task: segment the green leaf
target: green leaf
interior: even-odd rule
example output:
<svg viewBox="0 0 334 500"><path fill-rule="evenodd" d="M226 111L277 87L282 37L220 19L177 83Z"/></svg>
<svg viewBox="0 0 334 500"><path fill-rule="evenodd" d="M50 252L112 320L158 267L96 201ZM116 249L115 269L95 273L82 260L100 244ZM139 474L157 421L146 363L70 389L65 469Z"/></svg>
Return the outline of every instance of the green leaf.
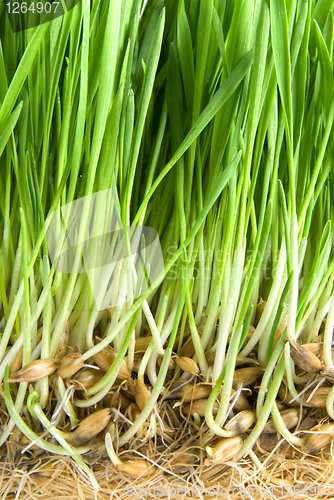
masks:
<svg viewBox="0 0 334 500"><path fill-rule="evenodd" d="M318 49L322 75L321 76L321 98L323 102L323 111L327 119L328 110L329 110L334 90L334 84L333 69L332 64L328 50L325 41L323 37L318 23L314 20L314 24L316 32L316 41Z"/></svg>
<svg viewBox="0 0 334 500"><path fill-rule="evenodd" d="M253 61L253 50L250 50L240 62L228 78L224 82L204 109L185 138L182 143L160 174L147 194L146 194L133 222L134 226L138 221L141 214L152 195L163 179L175 164L187 150L212 119L236 90L251 66Z"/></svg>
<svg viewBox="0 0 334 500"><path fill-rule="evenodd" d="M270 0L271 27L272 31L272 43L276 72L277 78L285 116L290 143L292 144L293 135L291 84L291 72L288 27L288 21L285 2L284 0Z"/></svg>
<svg viewBox="0 0 334 500"><path fill-rule="evenodd" d="M50 23L46 23L41 25L37 28L26 49L22 57L7 91L4 100L0 109L0 130L3 126L15 104L24 82L32 66L43 39Z"/></svg>
<svg viewBox="0 0 334 500"><path fill-rule="evenodd" d="M21 111L23 106L23 102L22 100L11 114L2 128L1 126L0 141L0 157L9 139L18 120Z"/></svg>
<svg viewBox="0 0 334 500"><path fill-rule="evenodd" d="M192 44L191 33L187 17L184 6L184 1L182 0L179 7L177 31L177 43L180 62L181 70L185 92L185 95L188 111L191 117L193 108L195 74L193 50Z"/></svg>

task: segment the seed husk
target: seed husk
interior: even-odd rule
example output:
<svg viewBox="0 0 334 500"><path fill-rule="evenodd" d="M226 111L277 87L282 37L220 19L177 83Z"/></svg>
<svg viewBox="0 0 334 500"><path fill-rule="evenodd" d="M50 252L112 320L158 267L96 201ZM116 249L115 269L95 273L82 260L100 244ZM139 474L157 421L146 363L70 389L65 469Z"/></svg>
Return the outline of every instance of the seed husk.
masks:
<svg viewBox="0 0 334 500"><path fill-rule="evenodd" d="M136 403L131 403L127 408L125 414L132 422L135 422L139 416L140 416L141 412ZM142 425L137 431L135 434L135 436L141 439L144 438L144 429Z"/></svg>
<svg viewBox="0 0 334 500"><path fill-rule="evenodd" d="M135 354L133 360L132 372L138 373L143 357L142 355ZM147 370L145 368L145 374Z"/></svg>
<svg viewBox="0 0 334 500"><path fill-rule="evenodd" d="M206 448L208 454L210 458L205 460L205 465L214 465L223 463L229 460L235 456L242 447L243 442L240 436L236 436L238 437L225 438L219 441L213 448L209 447Z"/></svg>
<svg viewBox="0 0 334 500"><path fill-rule="evenodd" d="M137 353L141 352L145 352L149 345L152 339L152 337L151 335L147 335L149 336L141 337L136 339L135 344L134 352Z"/></svg>
<svg viewBox="0 0 334 500"><path fill-rule="evenodd" d="M187 415L191 415L195 413L202 417L205 415L205 408L207 403L207 399L199 399L201 400L197 400L193 401L190 405L183 405L182 408L182 412L186 414ZM217 413L219 409L219 405L218 403L214 403L213 410L212 409L213 414L217 414Z"/></svg>
<svg viewBox="0 0 334 500"><path fill-rule="evenodd" d="M87 389L92 387L102 379L105 373L101 370L97 370L90 368L86 368L85 370L80 373L73 379L71 381L75 388L79 390Z"/></svg>
<svg viewBox="0 0 334 500"><path fill-rule="evenodd" d="M131 404L131 401L127 396L120 392L115 392L111 391L105 396L103 400L105 404L106 405L112 408L115 408L120 410L125 411L127 407Z"/></svg>
<svg viewBox="0 0 334 500"><path fill-rule="evenodd" d="M287 408L288 407L284 404L279 402L276 402L276 405L279 411L286 410Z"/></svg>
<svg viewBox="0 0 334 500"><path fill-rule="evenodd" d="M310 343L306 344L303 344L304 347L317 356L319 356L322 354L323 350L323 343Z"/></svg>
<svg viewBox="0 0 334 500"><path fill-rule="evenodd" d="M278 393L280 398L282 402L283 403L290 407L300 407L300 404L295 400L293 400L293 397L284 384L281 384L281 386Z"/></svg>
<svg viewBox="0 0 334 500"><path fill-rule="evenodd" d="M280 413L284 423L288 430L296 426L298 422L300 413L300 410L296 408L287 408L289 409L282 410ZM272 418L270 418L265 425L263 431L265 433L273 433L277 432L277 429L274 422Z"/></svg>
<svg viewBox="0 0 334 500"><path fill-rule="evenodd" d="M18 371L14 373L10 376L7 381L11 383L20 382L33 382L41 379L52 374L56 370L59 363L56 359L47 359L39 359L29 363L22 368Z"/></svg>
<svg viewBox="0 0 334 500"><path fill-rule="evenodd" d="M256 327L257 325L260 320L263 313L264 309L266 305L266 301L263 301L262 297L257 305L256 310L254 323Z"/></svg>
<svg viewBox="0 0 334 500"><path fill-rule="evenodd" d="M136 459L134 460L126 460L117 466L118 469L132 476L137 477L148 476L153 468L152 465L145 460L141 459Z"/></svg>
<svg viewBox="0 0 334 500"><path fill-rule="evenodd" d="M163 399L167 401L177 400L181 400L184 402L189 402L201 399L207 398L210 394L212 389L212 385L197 384L193 384L189 383L185 385L183 384L178 387L177 386L171 389L169 393Z"/></svg>
<svg viewBox="0 0 334 500"><path fill-rule="evenodd" d="M281 323L278 327L275 334L274 343L273 347L275 348L278 341L284 332L287 325L288 318L287 314L283 319Z"/></svg>
<svg viewBox="0 0 334 500"><path fill-rule="evenodd" d="M306 404L313 407L322 408L326 408L326 403L328 396L329 393L331 389L330 387L320 387L314 393L310 399L310 397L313 391L310 391L306 393L302 396L302 401Z"/></svg>
<svg viewBox="0 0 334 500"><path fill-rule="evenodd" d="M309 454L317 453L319 451L330 444L334 436L334 423L327 423L320 426L314 434L309 434L303 438L302 451Z"/></svg>
<svg viewBox="0 0 334 500"><path fill-rule="evenodd" d="M23 348L22 346L12 362L9 368L9 374L10 376L21 369L22 365L23 355ZM37 330L36 339L36 345L38 345L42 339L43 327L41 327Z"/></svg>
<svg viewBox="0 0 334 500"><path fill-rule="evenodd" d="M236 359L235 366L237 367L245 365L254 365L258 366L259 363L258 363L256 359L253 358L241 357L238 356Z"/></svg>
<svg viewBox="0 0 334 500"><path fill-rule="evenodd" d="M15 463L15 461L16 455L19 450L19 445L22 434L20 430L15 426L11 433L7 442L7 460L11 461Z"/></svg>
<svg viewBox="0 0 334 500"><path fill-rule="evenodd" d="M144 380L141 378L134 380L134 390L135 400L138 407L141 411L143 411L149 399L150 395L150 393L145 384Z"/></svg>
<svg viewBox="0 0 334 500"><path fill-rule="evenodd" d="M114 437L116 432L116 427L115 423L111 420L109 420L108 424L103 430L90 440L90 448L89 452L84 455L86 460L91 463L97 463L108 459L108 454L105 445L105 437L107 432Z"/></svg>
<svg viewBox="0 0 334 500"><path fill-rule="evenodd" d="M227 422L225 426L225 430L232 432L231 437L238 436L242 434L248 430L254 424L256 420L256 416L255 411L249 410L243 410L235 415L232 419Z"/></svg>
<svg viewBox="0 0 334 500"><path fill-rule="evenodd" d="M252 336L255 331L255 327L251 324L250 323L249 328L243 345L245 345L245 343L247 343ZM230 333L228 337L228 342L232 341L231 340L232 335L234 330L234 326L232 326ZM215 348L214 351L215 352L216 352ZM213 361L214 363L214 358Z"/></svg>
<svg viewBox="0 0 334 500"><path fill-rule="evenodd" d="M182 351L183 355L187 357L191 357L194 355L195 351L192 338L193 337L189 336L185 343L184 343L182 347Z"/></svg>
<svg viewBox="0 0 334 500"><path fill-rule="evenodd" d="M84 457L85 461L92 464L107 460L108 459L108 455L105 446L104 442L99 441L93 438L90 444L90 448L89 452L85 453Z"/></svg>
<svg viewBox="0 0 334 500"><path fill-rule="evenodd" d="M278 433L261 433L261 434L257 442L259 447L261 451L263 450L269 452L271 452L275 447L278 443L281 437L276 434Z"/></svg>
<svg viewBox="0 0 334 500"><path fill-rule="evenodd" d="M239 395L234 403L233 408L238 411L249 410L251 409L251 407L245 395L244 395L240 390ZM232 388L231 391L231 396L232 396L237 392L236 390Z"/></svg>
<svg viewBox="0 0 334 500"><path fill-rule="evenodd" d="M130 403L126 410L126 416L133 422L138 418L141 413L141 412L136 403Z"/></svg>
<svg viewBox="0 0 334 500"><path fill-rule="evenodd" d="M236 368L237 367L245 365L253 365L258 366L259 364L257 360L253 357L243 357L237 356L235 363ZM214 364L216 356L216 350L212 348L210 348L205 354L209 366L211 366Z"/></svg>
<svg viewBox="0 0 334 500"><path fill-rule="evenodd" d="M211 393L212 387L209 385L205 385L195 384L193 385L188 385L183 387L181 392L183 392L182 396L181 397L183 401L184 402L188 402L195 401L195 400L207 398Z"/></svg>
<svg viewBox="0 0 334 500"><path fill-rule="evenodd" d="M178 366L184 371L193 375L196 376L199 374L199 368L195 361L192 359L188 357L182 356L184 357L177 357L175 361Z"/></svg>
<svg viewBox="0 0 334 500"><path fill-rule="evenodd" d="M247 367L235 370L233 380L233 388L237 388L240 386L247 387L255 383L260 377L263 373L263 369L259 367Z"/></svg>
<svg viewBox="0 0 334 500"><path fill-rule="evenodd" d="M319 356L320 361L324 364L322 365L325 365L324 355L323 350ZM331 352L331 356L333 360L334 358L334 350L332 347Z"/></svg>
<svg viewBox="0 0 334 500"><path fill-rule="evenodd" d="M64 379L71 377L79 370L83 367L84 363L83 354L73 352L62 358L59 364L57 371L57 375Z"/></svg>
<svg viewBox="0 0 334 500"><path fill-rule="evenodd" d="M189 357L191 358L195 353L195 351L193 341L191 334L189 334L191 331L189 326L185 329L184 334L184 338L182 348L182 352L183 356ZM197 330L199 334L204 330L205 325L203 324L199 326L198 325ZM179 344L179 337L177 337L174 346L175 350Z"/></svg>
<svg viewBox="0 0 334 500"><path fill-rule="evenodd" d="M74 429L71 435L68 439L68 442L74 446L79 446L84 443L88 441L94 437L102 431L107 425L111 417L112 412L109 407L104 409L100 410L93 413L80 422L78 426Z"/></svg>
<svg viewBox="0 0 334 500"><path fill-rule="evenodd" d="M313 352L302 345L297 344L297 343L293 338L289 338L291 356L294 362L303 370L310 373L318 373L324 368L323 365L319 359Z"/></svg>
<svg viewBox="0 0 334 500"><path fill-rule="evenodd" d="M334 367L326 367L321 371L321 375L327 379L330 383L334 384Z"/></svg>
<svg viewBox="0 0 334 500"><path fill-rule="evenodd" d="M170 371L175 369L175 363L173 359L171 357L169 363L167 370ZM160 367L163 361L164 357L163 355L158 355L157 358L157 365Z"/></svg>
<svg viewBox="0 0 334 500"><path fill-rule="evenodd" d="M95 363L103 370L107 372L114 361L117 355L117 354L110 346L106 346L106 347L102 349L96 354L92 356ZM117 377L122 380L126 380L130 377L130 373L124 360L122 360L119 371Z"/></svg>
<svg viewBox="0 0 334 500"><path fill-rule="evenodd" d="M63 331L60 338L57 351L55 355L56 359L60 360L65 356L69 342L70 333L70 329L71 325L70 326L70 321L66 321Z"/></svg>

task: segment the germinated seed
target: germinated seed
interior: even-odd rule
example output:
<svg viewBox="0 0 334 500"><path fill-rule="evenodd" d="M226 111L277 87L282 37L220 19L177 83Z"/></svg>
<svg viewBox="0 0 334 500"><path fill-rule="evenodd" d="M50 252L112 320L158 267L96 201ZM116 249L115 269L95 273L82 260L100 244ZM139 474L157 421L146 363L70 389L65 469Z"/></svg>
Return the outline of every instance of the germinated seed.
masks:
<svg viewBox="0 0 334 500"><path fill-rule="evenodd" d="M145 407L149 399L150 395L150 393L147 388L143 379L141 377L140 379L136 379L134 382L134 394L136 403L139 409L142 411Z"/></svg>
<svg viewBox="0 0 334 500"><path fill-rule="evenodd" d="M71 353L61 359L57 371L57 375L64 379L71 377L79 370L83 367L84 363L83 355L79 353Z"/></svg>
<svg viewBox="0 0 334 500"><path fill-rule="evenodd" d="M323 365L317 356L311 351L302 345L297 344L297 343L293 338L289 338L291 356L295 363L303 370L310 373L318 373L324 368Z"/></svg>
<svg viewBox="0 0 334 500"><path fill-rule="evenodd" d="M116 392L110 391L103 399L105 405L122 411L126 410L126 409L131 403L131 401L127 396L120 392Z"/></svg>
<svg viewBox="0 0 334 500"><path fill-rule="evenodd" d="M9 374L10 376L14 373L19 371L20 370L22 366L23 354L23 348L22 346L12 362L9 368ZM37 346L40 342L42 338L43 327L41 327L37 330L36 339L36 344Z"/></svg>
<svg viewBox="0 0 334 500"><path fill-rule="evenodd" d="M132 372L138 373L140 367L141 361L142 363L143 356L138 354L135 354L133 360ZM147 370L145 368L145 374Z"/></svg>
<svg viewBox="0 0 334 500"><path fill-rule="evenodd" d="M195 351L192 338L190 335L187 340L185 342L182 347L182 353L187 357L191 357L194 355Z"/></svg>
<svg viewBox="0 0 334 500"><path fill-rule="evenodd" d="M232 419L227 422L225 426L225 430L231 432L231 437L238 436L242 434L252 427L256 420L256 416L255 411L247 410L243 410L235 415Z"/></svg>
<svg viewBox="0 0 334 500"><path fill-rule="evenodd" d="M236 400L233 396L237 391L236 390L232 388L231 391L231 402L233 397L234 404L233 402L233 408L238 411L248 410L252 409L245 395L240 391L238 396Z"/></svg>
<svg viewBox="0 0 334 500"><path fill-rule="evenodd" d="M103 370L107 372L113 363L117 355L117 353L109 346L105 346L107 347L101 349L98 353L92 356L93 359L98 366ZM130 373L124 360L122 360L119 371L117 377L122 380L126 380L130 377Z"/></svg>
<svg viewBox="0 0 334 500"><path fill-rule="evenodd" d="M127 408L125 414L125 415L130 421L135 422L139 416L140 416L141 412L136 403L131 403ZM135 436L141 439L144 437L144 430L142 425L137 431L135 434Z"/></svg>
<svg viewBox="0 0 334 500"><path fill-rule="evenodd" d="M118 465L117 466L118 469L132 476L137 477L145 476L149 475L150 471L150 469L154 468L150 463L144 460L140 459L136 459L134 460L127 460Z"/></svg>
<svg viewBox="0 0 334 500"><path fill-rule="evenodd" d="M180 452L178 451L173 457L170 463L171 471L177 474L182 474L189 471L189 466L197 463L199 459L198 454L198 450L195 448L190 448L186 450L188 451Z"/></svg>
<svg viewBox="0 0 334 500"><path fill-rule="evenodd" d="M109 407L95 412L91 414L79 423L79 424L74 430L71 435L68 439L69 443L75 446L79 446L84 443L88 441L94 437L102 431L107 425L111 417L112 412Z"/></svg>
<svg viewBox="0 0 334 500"><path fill-rule="evenodd" d="M287 408L289 409L281 410L280 414L284 423L288 430L296 426L298 422L300 414L300 410L296 408ZM272 418L270 418L264 427L263 432L266 433L273 433L277 432L277 429L274 422Z"/></svg>
<svg viewBox="0 0 334 500"><path fill-rule="evenodd" d="M334 384L334 367L329 367L331 366L327 367L321 371L321 375L327 379L330 383Z"/></svg>
<svg viewBox="0 0 334 500"><path fill-rule="evenodd" d="M152 339L152 337L151 335L147 335L149 336L138 338L136 339L135 344L134 352L137 353L146 351Z"/></svg>
<svg viewBox="0 0 334 500"><path fill-rule="evenodd" d="M213 448L207 447L206 449L208 454L210 458L205 460L205 465L214 465L224 463L232 458L238 453L242 446L243 442L240 436L236 436L238 437L225 438L219 441Z"/></svg>
<svg viewBox="0 0 334 500"><path fill-rule="evenodd" d="M288 318L287 314L283 319L280 325L279 325L275 334L274 343L273 348L275 348L277 343L281 337L285 330L287 325Z"/></svg>
<svg viewBox="0 0 334 500"><path fill-rule="evenodd" d="M313 434L309 434L303 438L302 451L309 454L316 453L322 449L330 444L334 436L334 423L327 423L319 427L317 431Z"/></svg>
<svg viewBox="0 0 334 500"><path fill-rule="evenodd" d="M255 320L254 321L256 327L257 325L260 320L266 305L266 301L263 301L262 298L261 298L259 303L257 304L255 316Z"/></svg>
<svg viewBox="0 0 334 500"><path fill-rule="evenodd" d="M283 403L291 407L300 407L300 404L295 400L293 400L293 397L284 384L282 384L279 390L279 396L282 402Z"/></svg>
<svg viewBox="0 0 334 500"><path fill-rule="evenodd" d="M52 374L56 370L58 365L58 361L54 359L40 359L29 363L21 369L10 376L7 381L12 383L17 382L33 382L41 379Z"/></svg>
<svg viewBox="0 0 334 500"><path fill-rule="evenodd" d="M77 390L88 389L92 387L102 379L105 373L101 370L97 369L97 370L90 368L86 368L85 370L80 373L71 381L74 386Z"/></svg>
<svg viewBox="0 0 334 500"><path fill-rule="evenodd" d="M319 356L322 354L323 350L323 343L309 343L307 344L303 344L303 348L304 347L317 356Z"/></svg>
<svg viewBox="0 0 334 500"><path fill-rule="evenodd" d="M130 403L126 410L126 416L133 422L138 418L141 413L141 412L136 403Z"/></svg>
<svg viewBox="0 0 334 500"><path fill-rule="evenodd" d="M199 374L199 370L198 366L194 360L188 357L177 357L175 361L178 366L184 371L191 374L196 376Z"/></svg>
<svg viewBox="0 0 334 500"><path fill-rule="evenodd" d="M65 356L67 349L69 341L70 333L70 321L66 321L63 331L60 338L57 351L55 357L56 359L60 360Z"/></svg>
<svg viewBox="0 0 334 500"><path fill-rule="evenodd" d="M237 388L240 386L244 387L248 387L256 382L260 377L263 373L263 369L259 367L248 367L235 370L233 380L233 388Z"/></svg>
<svg viewBox="0 0 334 500"><path fill-rule="evenodd" d="M184 402L189 402L194 401L200 399L208 398L210 394L212 389L211 385L195 384L188 383L179 386L181 387L176 387L172 388L168 394L163 399L167 401L176 400L181 400Z"/></svg>
<svg viewBox="0 0 334 500"><path fill-rule="evenodd" d="M186 414L187 415L191 415L195 413L202 417L205 415L205 408L208 400L206 399L199 399L201 400L197 400L193 401L190 405L183 405L182 408L182 412ZM219 405L218 403L214 403L212 413L215 414L217 413L219 409Z"/></svg>
<svg viewBox="0 0 334 500"><path fill-rule="evenodd" d="M193 384L188 384L182 388L180 392L181 392L181 398L184 402L188 402L195 401L195 400L207 398L211 393L212 387L209 385L203 385L199 384L191 385Z"/></svg>
<svg viewBox="0 0 334 500"><path fill-rule="evenodd" d="M259 364L257 360L253 358L241 357L237 357L236 359L235 366L237 367L245 365L254 365L258 366L258 364Z"/></svg>
<svg viewBox="0 0 334 500"><path fill-rule="evenodd" d="M313 391L310 391L302 395L302 402L310 406L320 408L326 408L326 403L328 396L329 393L331 389L330 387L319 387L313 394L311 398L310 397Z"/></svg>
<svg viewBox="0 0 334 500"><path fill-rule="evenodd" d="M173 359L171 357L169 363L167 370L170 371L174 369L175 369L175 363ZM159 366L160 367L163 361L164 357L163 355L158 355L157 358L157 366Z"/></svg>

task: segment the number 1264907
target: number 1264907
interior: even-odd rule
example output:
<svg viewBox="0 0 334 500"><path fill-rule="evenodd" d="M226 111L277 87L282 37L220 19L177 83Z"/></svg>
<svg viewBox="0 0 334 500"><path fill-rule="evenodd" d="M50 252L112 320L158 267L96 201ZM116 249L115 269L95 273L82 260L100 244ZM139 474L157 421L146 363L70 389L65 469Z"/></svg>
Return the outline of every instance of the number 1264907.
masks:
<svg viewBox="0 0 334 500"><path fill-rule="evenodd" d="M52 12L51 11L55 14L60 3L61 2L44 2L46 3L40 2L32 2L30 5L26 2L10 2L6 4L7 10L9 14L22 14L31 12L32 13L38 12L39 14L44 13L48 14Z"/></svg>

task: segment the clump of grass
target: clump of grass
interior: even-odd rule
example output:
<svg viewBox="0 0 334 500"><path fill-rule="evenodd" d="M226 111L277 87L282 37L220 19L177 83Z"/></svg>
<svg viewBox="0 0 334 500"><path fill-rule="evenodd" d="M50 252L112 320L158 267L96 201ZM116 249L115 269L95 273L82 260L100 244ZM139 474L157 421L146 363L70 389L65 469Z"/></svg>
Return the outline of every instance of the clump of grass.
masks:
<svg viewBox="0 0 334 500"><path fill-rule="evenodd" d="M242 475L252 461L260 476L271 459L273 472L279 455L265 459L256 451L270 448L267 428L278 431L287 458L311 440L300 434L324 419L334 419L332 342L334 319L332 225L333 215L332 172L334 99L333 66L333 18L331 2L270 1L244 2L207 1L149 2L134 0L104 2L84 0L61 18L13 35L3 5L0 9L0 182L1 186L0 303L1 307L0 374L4 387L1 445L7 445L12 458L17 450L70 455L98 488L88 464L111 459L120 475L131 476L131 469L151 471L154 478L195 476L208 481L220 480L227 463ZM148 265L140 276L131 258L137 225L155 229L161 244L164 268L144 290L139 288L156 265L146 247L150 233L144 233L136 243ZM65 268L65 256L55 265L48 230L55 215L80 244L73 254L73 269ZM95 264L112 250L118 258L108 306L102 307L110 280ZM117 214L113 235L105 247L98 246L95 236L107 231L109 210ZM105 416L105 425L95 433L80 434L80 422L94 423L94 413ZM228 458L214 452L230 439L239 444ZM80 266L85 238L90 237L90 265ZM242 411L247 412L249 425L234 426ZM70 226L72 214L63 208L76 206L77 226ZM45 368L45 374L29 375L35 366ZM65 242L56 235L55 247L58 252ZM291 420L289 405L298 407ZM98 284L97 296L90 284Z"/></svg>

